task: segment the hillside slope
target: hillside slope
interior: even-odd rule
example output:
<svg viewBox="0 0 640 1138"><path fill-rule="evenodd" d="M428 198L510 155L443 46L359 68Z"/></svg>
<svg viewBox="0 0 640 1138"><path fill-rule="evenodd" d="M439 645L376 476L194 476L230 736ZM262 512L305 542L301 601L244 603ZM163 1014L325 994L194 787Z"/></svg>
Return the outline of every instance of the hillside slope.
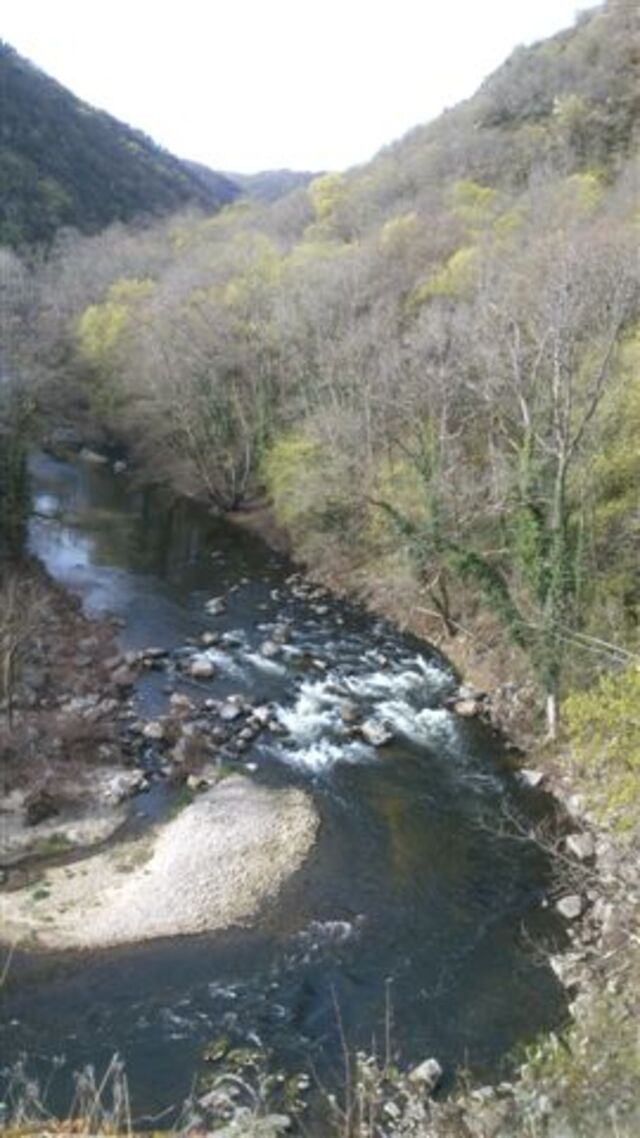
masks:
<svg viewBox="0 0 640 1138"><path fill-rule="evenodd" d="M17 246L23 243L49 241L58 228L68 224L86 232L95 231L116 220L127 221L139 215L165 214L191 203L211 211L236 198L240 190L226 177L212 173L205 184L183 163L154 144L149 138L83 102L0 41L0 244Z"/></svg>

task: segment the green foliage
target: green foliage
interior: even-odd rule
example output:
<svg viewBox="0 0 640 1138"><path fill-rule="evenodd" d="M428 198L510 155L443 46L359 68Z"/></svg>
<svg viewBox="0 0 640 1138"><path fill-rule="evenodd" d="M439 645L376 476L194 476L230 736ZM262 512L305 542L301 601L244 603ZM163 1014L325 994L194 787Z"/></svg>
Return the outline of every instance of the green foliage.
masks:
<svg viewBox="0 0 640 1138"><path fill-rule="evenodd" d="M576 761L584 767L595 804L602 815L623 828L637 825L637 805L640 800L640 665L635 664L620 672L603 675L593 687L586 691L572 694L564 703L567 729Z"/></svg>
<svg viewBox="0 0 640 1138"><path fill-rule="evenodd" d="M459 249L449 257L443 267L430 276L427 280L417 286L412 293L410 300L412 305L418 306L435 297L446 297L454 299L463 295L472 289L476 279L478 260L478 250L472 246L466 246Z"/></svg>
<svg viewBox="0 0 640 1138"><path fill-rule="evenodd" d="M496 210L499 195L494 188L482 185L471 179L460 179L454 183L451 191L452 207L452 213L456 218L472 229L480 228L488 222Z"/></svg>
<svg viewBox="0 0 640 1138"><path fill-rule="evenodd" d="M326 506L321 494L323 459L322 451L318 443L301 432L290 432L274 441L265 455L262 467L262 472L270 499L273 503L276 517L295 534L302 527L312 526Z"/></svg>
<svg viewBox="0 0 640 1138"><path fill-rule="evenodd" d="M345 177L339 173L329 173L314 179L308 186L307 190L317 222L326 223L331 219L337 208L344 199L346 192Z"/></svg>

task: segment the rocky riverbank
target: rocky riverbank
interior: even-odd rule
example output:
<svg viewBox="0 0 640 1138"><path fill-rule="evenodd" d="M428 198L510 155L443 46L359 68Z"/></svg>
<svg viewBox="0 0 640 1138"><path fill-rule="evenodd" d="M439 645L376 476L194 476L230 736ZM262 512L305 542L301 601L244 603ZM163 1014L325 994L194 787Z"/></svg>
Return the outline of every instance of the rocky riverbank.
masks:
<svg viewBox="0 0 640 1138"><path fill-rule="evenodd" d="M118 649L116 621L87 619L77 602L50 580L34 561L6 572L3 582L2 648L12 651L12 670L0 711L2 802L0 822L0 867L5 887L1 897L2 939L45 947L84 948L215 929L248 919L300 865L313 844L318 821L307 796L295 790L267 791L233 774L234 764L257 734L282 730L267 706L255 706L245 697L233 694L222 700L210 699L207 684L218 671L213 659L220 636L211 632L171 653L160 646L124 653ZM136 798L157 783L173 789L184 786L179 816L124 836L117 833L135 813ZM165 715L140 719L134 685L147 672L161 673L168 696Z"/></svg>
<svg viewBox="0 0 640 1138"><path fill-rule="evenodd" d="M0 583L0 639L3 661L3 680L0 704L0 866L4 869L31 854L52 854L66 847L89 845L106 839L124 820L114 779L133 762L120 728L129 712L130 682L111 668L117 653L115 623L109 620L88 620L77 601L49 579L35 561L4 569Z"/></svg>
<svg viewBox="0 0 640 1138"><path fill-rule="evenodd" d="M150 830L135 841L122 842L75 864L51 867L43 873L36 887L7 892L2 899L3 937L11 941L46 948L94 948L221 929L248 921L265 902L275 897L283 882L302 865L315 840L318 819L307 795L297 789L267 790L238 775L228 778L185 808L178 816Z"/></svg>
<svg viewBox="0 0 640 1138"><path fill-rule="evenodd" d="M621 1138L634 1138L640 1131L640 836L637 815L637 796L630 795L609 821L597 799L607 796L606 758L600 762L599 785L570 741L542 746L541 698L524 656L510 644L491 614L475 613L447 628L440 614L433 610L424 591L412 579L390 579L373 566L336 562L329 556L308 569L310 578L341 596L359 599L373 612L437 646L466 682L450 699L458 714L483 717L501 731L526 763L520 775L530 786L543 787L554 796L562 823L558 832L537 835L556 865L555 902L566 923L568 948L549 959L569 998L570 1018L562 1032L544 1037L528 1047L502 1083L474 1088L464 1080L445 1103L432 1102L407 1076L385 1072L372 1057L357 1057L369 1119L375 1120L381 1134L410 1134L423 1138L520 1138L525 1132L533 1138L600 1138L611 1131ZM269 539L268 505L243 517L243 523Z"/></svg>

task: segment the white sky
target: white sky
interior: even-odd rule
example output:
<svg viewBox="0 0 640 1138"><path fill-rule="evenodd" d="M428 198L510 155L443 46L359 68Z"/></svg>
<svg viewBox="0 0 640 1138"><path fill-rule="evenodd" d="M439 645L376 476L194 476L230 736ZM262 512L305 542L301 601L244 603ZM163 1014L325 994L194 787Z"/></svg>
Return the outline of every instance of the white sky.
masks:
<svg viewBox="0 0 640 1138"><path fill-rule="evenodd" d="M487 74L500 64L517 44L540 39L572 23L576 11L597 6L591 0L179 0L1 0L0 37L86 101L135 126L178 155L205 163L217 169L244 172L284 166L310 170L339 169L367 160L382 146L472 93Z"/></svg>

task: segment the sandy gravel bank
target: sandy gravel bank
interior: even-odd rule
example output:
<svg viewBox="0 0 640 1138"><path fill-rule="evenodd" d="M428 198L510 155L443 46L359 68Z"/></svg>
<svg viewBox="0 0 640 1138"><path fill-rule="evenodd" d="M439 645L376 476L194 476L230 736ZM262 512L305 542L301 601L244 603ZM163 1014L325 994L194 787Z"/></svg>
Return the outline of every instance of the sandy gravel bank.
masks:
<svg viewBox="0 0 640 1138"><path fill-rule="evenodd" d="M203 795L172 820L135 842L123 843L77 863L48 869L38 885L0 895L0 934L5 941L27 942L45 948L92 948L219 929L249 920L264 902L274 897L285 880L298 869L313 846L319 821L309 797L298 789L267 790L240 776L233 776Z"/></svg>

